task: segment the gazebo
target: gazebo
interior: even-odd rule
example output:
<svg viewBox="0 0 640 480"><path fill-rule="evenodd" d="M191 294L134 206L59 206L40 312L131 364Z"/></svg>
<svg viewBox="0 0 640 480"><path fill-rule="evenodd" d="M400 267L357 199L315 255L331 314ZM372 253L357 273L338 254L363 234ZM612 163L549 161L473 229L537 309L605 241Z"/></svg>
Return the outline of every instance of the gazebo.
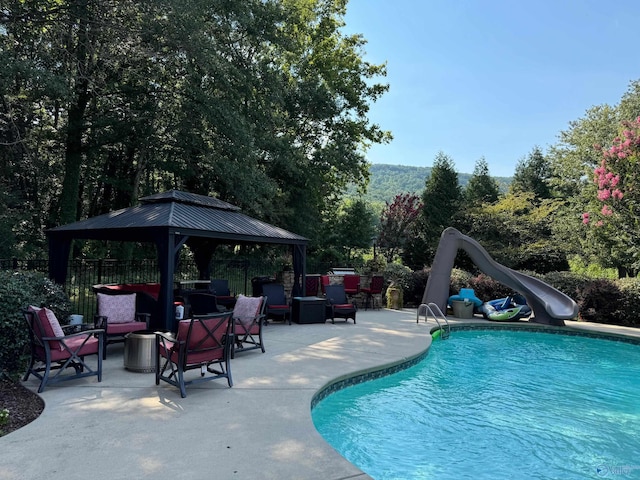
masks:
<svg viewBox="0 0 640 480"><path fill-rule="evenodd" d="M175 319L173 300L173 278L176 263L180 249L186 244L193 251L200 278L205 279L209 277L209 264L216 247L221 244L274 244L291 245L294 276L293 296L300 295L306 274L306 246L309 239L240 213L239 207L211 197L174 190L140 198L140 205L123 209L47 230L49 246L49 277L62 285L66 280L71 244L73 239L148 242L156 245L160 270L159 319L153 326L157 328L173 329Z"/></svg>

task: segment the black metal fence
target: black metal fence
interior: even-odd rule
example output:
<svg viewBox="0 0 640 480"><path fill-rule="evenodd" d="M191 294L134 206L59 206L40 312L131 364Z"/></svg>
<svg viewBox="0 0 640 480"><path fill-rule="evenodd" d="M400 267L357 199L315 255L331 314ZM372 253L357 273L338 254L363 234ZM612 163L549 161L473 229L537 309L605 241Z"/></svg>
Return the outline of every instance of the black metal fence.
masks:
<svg viewBox="0 0 640 480"><path fill-rule="evenodd" d="M157 259L136 260L89 259L76 259L69 262L67 281L63 287L72 303L74 312L90 318L96 313L96 299L92 286L98 284L151 283L160 282L160 274ZM283 268L280 262L254 259L218 258L211 261L211 278L227 279L231 291L235 294L252 295L252 281L253 277L276 277ZM34 260L0 259L0 270L28 270L48 274L48 260L38 259ZM196 265L188 258L181 258L175 270L174 281L199 279ZM307 272L311 273L327 271L328 266L313 264L310 268L308 261Z"/></svg>
<svg viewBox="0 0 640 480"><path fill-rule="evenodd" d="M157 260L153 259L127 261L106 259L92 260L70 260L66 284L62 286L72 302L74 312L90 317L95 313L95 294L92 288L95 284L146 283L160 282L160 273ZM211 265L211 278L222 278L228 280L230 289L235 294L252 294L251 279L255 277L268 276L272 277L282 270L282 265L275 262L237 259L214 259ZM48 260L0 259L0 270L29 270L48 274ZM175 271L174 281L198 279L198 271L194 263L181 260Z"/></svg>

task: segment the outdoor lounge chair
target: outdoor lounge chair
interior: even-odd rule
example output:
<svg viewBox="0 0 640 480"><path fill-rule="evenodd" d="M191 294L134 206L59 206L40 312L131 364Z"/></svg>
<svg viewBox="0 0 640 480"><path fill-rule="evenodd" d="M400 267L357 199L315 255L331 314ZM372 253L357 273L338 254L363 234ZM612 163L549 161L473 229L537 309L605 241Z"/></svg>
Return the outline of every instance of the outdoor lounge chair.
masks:
<svg viewBox="0 0 640 480"><path fill-rule="evenodd" d="M186 397L186 385L222 378L226 378L229 386L233 385L230 367L230 358L232 346L232 329L231 311L209 315L196 317L178 322L178 328L176 336L166 333L156 332L156 371L155 382L158 386L161 380L179 388L182 398ZM190 370L200 370L200 376L187 381L184 374Z"/></svg>
<svg viewBox="0 0 640 480"><path fill-rule="evenodd" d="M353 321L355 325L356 321L356 316L357 308L355 304L348 301L343 285L329 285L325 287L326 291L327 306L326 311L327 318L331 318L333 324L335 322L335 318L344 318L346 323L350 317Z"/></svg>
<svg viewBox="0 0 640 480"><path fill-rule="evenodd" d="M284 321L288 320L289 325L291 325L291 306L287 301L284 286L281 284L269 283L271 284L263 284L262 289L263 293L266 298L266 311L265 309L266 318L281 319Z"/></svg>
<svg viewBox="0 0 640 480"><path fill-rule="evenodd" d="M236 297L232 295L230 289L228 285L228 280L224 279L211 279L210 288L209 286L210 293L212 293L216 296L216 300L218 304L226 309L233 309L236 302Z"/></svg>
<svg viewBox="0 0 640 480"><path fill-rule="evenodd" d="M107 345L113 343L124 342L126 334L136 331L149 329L150 314L146 313L138 313L136 307L137 297L138 293L116 294L97 293L97 309L98 313L94 320L94 328L105 330L105 347L103 351L103 358L106 359L106 355Z"/></svg>
<svg viewBox="0 0 640 480"><path fill-rule="evenodd" d="M197 292L189 294L188 299L190 310L190 316L199 316L220 313L220 308L219 308L216 296L212 293L205 293Z"/></svg>
<svg viewBox="0 0 640 480"><path fill-rule="evenodd" d="M263 320L265 316L265 312L266 304L265 297L248 297L241 294L238 298L232 314L234 335L234 344L231 355L234 359L236 351L244 351L260 348L263 354L265 351L262 333Z"/></svg>
<svg viewBox="0 0 640 480"><path fill-rule="evenodd" d="M382 292L384 284L384 276L376 275L371 278L369 287L360 289L362 290L360 291L366 295L365 304L365 311L370 304L375 310L377 302L376 295L380 295Z"/></svg>
<svg viewBox="0 0 640 480"><path fill-rule="evenodd" d="M30 355L29 365L23 381L27 381L31 374L41 380L37 393L42 393L47 385L54 383L91 376L97 376L100 383L102 376L102 366L105 332L101 329L93 329L66 335L52 311L46 308L30 307L22 312L28 326L29 333ZM93 355L97 356L97 364L94 368L85 361L85 357ZM75 374L67 374L67 368L72 368Z"/></svg>

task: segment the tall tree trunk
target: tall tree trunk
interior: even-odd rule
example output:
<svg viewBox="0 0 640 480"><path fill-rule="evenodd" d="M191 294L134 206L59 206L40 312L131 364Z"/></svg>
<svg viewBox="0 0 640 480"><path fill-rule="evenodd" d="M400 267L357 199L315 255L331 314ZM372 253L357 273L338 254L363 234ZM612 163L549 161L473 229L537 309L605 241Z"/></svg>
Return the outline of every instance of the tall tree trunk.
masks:
<svg viewBox="0 0 640 480"><path fill-rule="evenodd" d="M83 136L85 125L85 115L90 96L89 91L89 59L88 48L90 43L89 32L89 17L88 0L79 0L74 4L75 16L78 22L78 29L76 41L74 60L77 66L73 100L69 107L65 149L65 168L59 205L58 220L60 225L77 221L78 209L80 175L82 163L83 145Z"/></svg>

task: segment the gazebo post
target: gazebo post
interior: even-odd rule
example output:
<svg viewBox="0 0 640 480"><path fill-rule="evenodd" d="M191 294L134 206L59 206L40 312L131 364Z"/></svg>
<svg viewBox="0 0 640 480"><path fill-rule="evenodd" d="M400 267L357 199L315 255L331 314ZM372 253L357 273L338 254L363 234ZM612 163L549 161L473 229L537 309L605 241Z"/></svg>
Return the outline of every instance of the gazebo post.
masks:
<svg viewBox="0 0 640 480"><path fill-rule="evenodd" d="M160 289L158 301L159 305L160 323L159 327L169 331L175 331L175 322L173 284L176 260L180 250L189 237L181 235L177 232L168 231L167 235L157 240L158 260L160 271Z"/></svg>

